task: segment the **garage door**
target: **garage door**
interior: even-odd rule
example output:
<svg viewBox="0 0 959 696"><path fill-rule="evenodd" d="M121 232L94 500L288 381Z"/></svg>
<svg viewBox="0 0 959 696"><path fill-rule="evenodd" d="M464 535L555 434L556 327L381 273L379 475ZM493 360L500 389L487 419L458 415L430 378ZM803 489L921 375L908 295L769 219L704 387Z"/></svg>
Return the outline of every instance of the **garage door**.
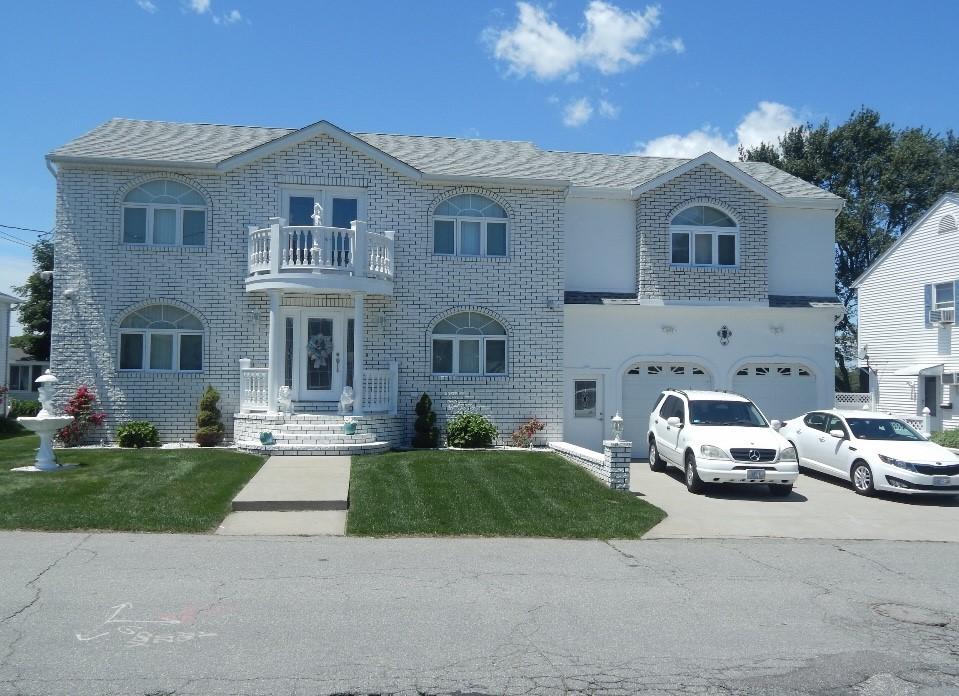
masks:
<svg viewBox="0 0 959 696"><path fill-rule="evenodd" d="M651 363L638 364L629 369L623 379L623 402L624 438L633 442L633 456L644 457L647 453L646 435L648 428L649 416L659 395L667 388L686 389L712 389L711 377L704 368L698 365L685 363Z"/></svg>
<svg viewBox="0 0 959 696"><path fill-rule="evenodd" d="M733 380L733 390L751 399L770 420L775 419L784 420L792 418L819 407L817 396L817 381L815 375L801 364L771 364L750 364L739 370Z"/></svg>

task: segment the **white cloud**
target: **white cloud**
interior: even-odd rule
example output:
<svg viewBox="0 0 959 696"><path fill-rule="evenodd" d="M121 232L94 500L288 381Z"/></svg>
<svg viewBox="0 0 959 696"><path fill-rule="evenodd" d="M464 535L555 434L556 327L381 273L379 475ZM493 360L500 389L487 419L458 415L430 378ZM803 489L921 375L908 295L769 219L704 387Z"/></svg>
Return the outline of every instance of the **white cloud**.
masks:
<svg viewBox="0 0 959 696"><path fill-rule="evenodd" d="M143 10L148 13L152 14L156 13L158 8L156 6L151 0L136 0L137 5Z"/></svg>
<svg viewBox="0 0 959 696"><path fill-rule="evenodd" d="M600 99L598 107L599 114L605 118L614 119L620 115L621 108L604 99Z"/></svg>
<svg viewBox="0 0 959 696"><path fill-rule="evenodd" d="M233 24L243 20L242 14L237 9L233 9L228 13L221 16L214 16L213 19L214 23L219 24Z"/></svg>
<svg viewBox="0 0 959 696"><path fill-rule="evenodd" d="M577 127L583 125L590 120L593 114L593 108L588 98L584 97L567 104L563 113L563 122L566 126L573 127Z"/></svg>
<svg viewBox="0 0 959 696"><path fill-rule="evenodd" d="M189 0L188 4L188 8L192 11L198 14L204 14L210 11L211 7L211 0Z"/></svg>
<svg viewBox="0 0 959 696"><path fill-rule="evenodd" d="M660 11L657 6L649 6L643 11L628 11L601 0L591 0L584 12L586 30L578 37L567 32L556 23L543 8L526 2L517 2L519 14L516 24L511 28L497 31L489 29L483 34L492 46L495 57L507 63L509 72L521 76L531 75L543 81L560 78L577 79L576 69L581 65L594 68L605 74L612 74L643 63L656 53L664 51L682 52L683 45L680 39L650 41L650 35L659 24Z"/></svg>
<svg viewBox="0 0 959 696"><path fill-rule="evenodd" d="M725 134L718 128L707 124L686 134L671 134L659 137L641 144L636 154L650 156L694 158L710 150L726 160L737 160L739 146L750 148L764 142L773 145L778 144L778 139L790 128L800 123L795 110L791 107L775 102L763 101L758 104L757 108L745 115L735 128L735 134Z"/></svg>

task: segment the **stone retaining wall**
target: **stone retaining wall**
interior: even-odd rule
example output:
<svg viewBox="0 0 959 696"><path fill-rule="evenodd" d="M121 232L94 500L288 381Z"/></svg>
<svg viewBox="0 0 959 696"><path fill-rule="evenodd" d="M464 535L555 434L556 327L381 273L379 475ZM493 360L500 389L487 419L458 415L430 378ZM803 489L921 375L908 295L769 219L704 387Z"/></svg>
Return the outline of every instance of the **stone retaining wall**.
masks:
<svg viewBox="0 0 959 696"><path fill-rule="evenodd" d="M625 490L629 490L630 467L632 443L626 442L604 441L604 452L600 453L575 445L563 442L550 442L549 447L564 458L585 469L611 488Z"/></svg>

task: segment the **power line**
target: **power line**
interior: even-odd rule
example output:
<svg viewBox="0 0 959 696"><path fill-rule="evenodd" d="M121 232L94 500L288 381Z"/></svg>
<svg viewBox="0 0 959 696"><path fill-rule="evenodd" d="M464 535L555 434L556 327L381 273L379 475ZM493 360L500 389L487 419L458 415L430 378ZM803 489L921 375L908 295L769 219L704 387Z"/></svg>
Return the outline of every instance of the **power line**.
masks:
<svg viewBox="0 0 959 696"><path fill-rule="evenodd" d="M31 228L21 227L3 224L0 224L0 228L4 228L37 233L37 234L46 235L52 232L48 230L42 230Z"/></svg>
<svg viewBox="0 0 959 696"><path fill-rule="evenodd" d="M0 241L7 241L13 243L15 243L28 248L32 248L34 245L26 241L5 233L0 232Z"/></svg>

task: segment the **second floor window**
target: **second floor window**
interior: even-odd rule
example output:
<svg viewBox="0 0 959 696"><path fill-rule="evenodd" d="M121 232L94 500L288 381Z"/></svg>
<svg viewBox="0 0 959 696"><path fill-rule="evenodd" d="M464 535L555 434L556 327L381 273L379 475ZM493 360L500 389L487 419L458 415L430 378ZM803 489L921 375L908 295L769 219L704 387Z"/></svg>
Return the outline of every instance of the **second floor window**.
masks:
<svg viewBox="0 0 959 696"><path fill-rule="evenodd" d="M934 303L933 308L936 310L950 310L954 309L954 284L951 282L934 285Z"/></svg>
<svg viewBox="0 0 959 696"><path fill-rule="evenodd" d="M716 267L729 267L736 266L738 262L738 229L735 222L726 214L720 210L706 206L692 206L684 210L674 217L670 224L671 256L671 264L685 266Z"/></svg>
<svg viewBox="0 0 959 696"><path fill-rule="evenodd" d="M508 224L506 212L503 207L486 197L475 194L462 194L451 197L439 204L434 212L434 253L442 255L477 256L502 257L507 255L507 244Z"/></svg>
<svg viewBox="0 0 959 696"><path fill-rule="evenodd" d="M124 243L133 244L171 246L205 246L206 218L206 201L199 192L177 181L159 179L144 183L128 193L123 201L122 238Z"/></svg>

